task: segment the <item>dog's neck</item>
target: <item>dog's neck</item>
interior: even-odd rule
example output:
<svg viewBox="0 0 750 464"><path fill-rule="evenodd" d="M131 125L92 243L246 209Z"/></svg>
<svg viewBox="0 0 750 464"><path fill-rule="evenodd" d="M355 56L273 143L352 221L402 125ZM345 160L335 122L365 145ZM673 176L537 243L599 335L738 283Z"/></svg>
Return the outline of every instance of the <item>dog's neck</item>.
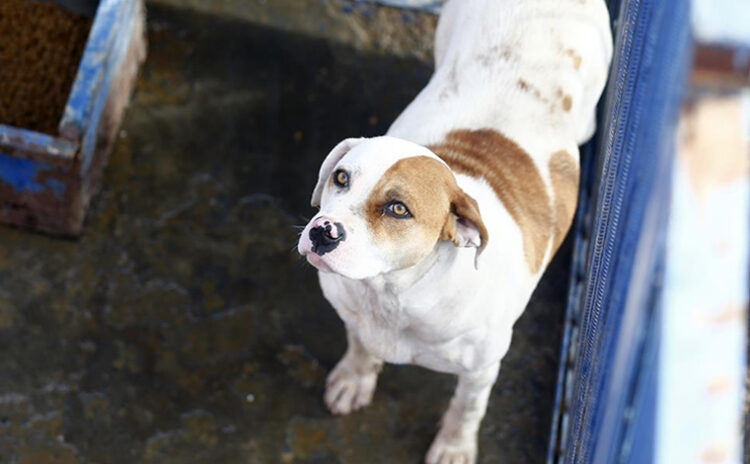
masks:
<svg viewBox="0 0 750 464"><path fill-rule="evenodd" d="M438 242L432 252L413 266L384 273L363 280L366 284L374 290L380 292L386 292L395 296L403 293L411 288L431 272L438 270L437 268L449 266L451 262L448 256L453 245L447 246L448 242Z"/></svg>

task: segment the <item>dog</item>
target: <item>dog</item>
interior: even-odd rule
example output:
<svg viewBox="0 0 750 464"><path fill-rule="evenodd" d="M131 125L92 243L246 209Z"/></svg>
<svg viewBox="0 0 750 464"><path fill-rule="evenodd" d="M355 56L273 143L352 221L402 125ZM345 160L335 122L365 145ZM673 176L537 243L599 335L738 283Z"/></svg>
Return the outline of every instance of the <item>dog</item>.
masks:
<svg viewBox="0 0 750 464"><path fill-rule="evenodd" d="M501 361L509 348L513 327L545 269L569 229L576 208L579 177L578 146L590 138L595 130L595 107L605 85L612 53L609 15L603 0L449 0L442 9L435 36L435 70L428 84L393 123L384 137L344 139L323 160L310 202L320 210L302 231L297 250L318 270L321 289L346 326L348 349L328 377L324 399L333 414L347 414L371 403L382 363L414 364L458 376L457 388L426 457L427 464L476 462L477 434Z"/></svg>

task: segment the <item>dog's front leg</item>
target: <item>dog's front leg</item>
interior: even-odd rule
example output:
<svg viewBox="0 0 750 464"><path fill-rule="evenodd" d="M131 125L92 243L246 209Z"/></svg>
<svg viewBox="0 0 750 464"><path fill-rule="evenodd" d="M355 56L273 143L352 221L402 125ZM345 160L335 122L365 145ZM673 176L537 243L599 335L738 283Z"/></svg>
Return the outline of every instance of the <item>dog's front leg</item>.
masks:
<svg viewBox="0 0 750 464"><path fill-rule="evenodd" d="M347 414L370 404L375 390L378 374L383 366L383 361L367 352L355 334L347 328L348 349L345 354L328 376L324 400L330 411L335 414Z"/></svg>
<svg viewBox="0 0 750 464"><path fill-rule="evenodd" d="M472 464L476 461L477 447L477 435L481 421L485 413L489 396L499 370L499 362L486 368L466 374L459 375L458 384L450 405L443 417L441 427L427 454L426 460L427 464Z"/></svg>

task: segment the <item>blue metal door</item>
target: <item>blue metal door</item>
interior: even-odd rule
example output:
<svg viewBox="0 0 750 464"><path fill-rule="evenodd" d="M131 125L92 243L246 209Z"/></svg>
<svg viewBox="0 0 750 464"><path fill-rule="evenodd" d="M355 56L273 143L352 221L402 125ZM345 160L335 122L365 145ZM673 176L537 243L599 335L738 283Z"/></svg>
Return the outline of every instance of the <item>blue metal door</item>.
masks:
<svg viewBox="0 0 750 464"><path fill-rule="evenodd" d="M601 105L598 137L583 150L586 156L576 228L576 243L556 405L548 463L648 463L653 461L659 330L659 293L664 256L675 129L691 52L689 1L625 0L609 2L615 36L615 53L608 89Z"/></svg>

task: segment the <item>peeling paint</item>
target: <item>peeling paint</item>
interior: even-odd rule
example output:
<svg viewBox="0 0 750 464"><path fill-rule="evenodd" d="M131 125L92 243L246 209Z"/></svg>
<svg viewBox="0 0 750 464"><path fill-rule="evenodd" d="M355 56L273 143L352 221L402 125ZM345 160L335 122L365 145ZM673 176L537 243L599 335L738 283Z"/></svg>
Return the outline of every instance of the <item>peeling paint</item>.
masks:
<svg viewBox="0 0 750 464"><path fill-rule="evenodd" d="M30 192L31 193L38 193L47 190L51 190L57 199L61 199L65 192L66 184L58 179L51 178L41 179L41 174L47 172L56 170L57 168L33 160L14 157L0 152L0 182L5 182L11 186L20 193Z"/></svg>

